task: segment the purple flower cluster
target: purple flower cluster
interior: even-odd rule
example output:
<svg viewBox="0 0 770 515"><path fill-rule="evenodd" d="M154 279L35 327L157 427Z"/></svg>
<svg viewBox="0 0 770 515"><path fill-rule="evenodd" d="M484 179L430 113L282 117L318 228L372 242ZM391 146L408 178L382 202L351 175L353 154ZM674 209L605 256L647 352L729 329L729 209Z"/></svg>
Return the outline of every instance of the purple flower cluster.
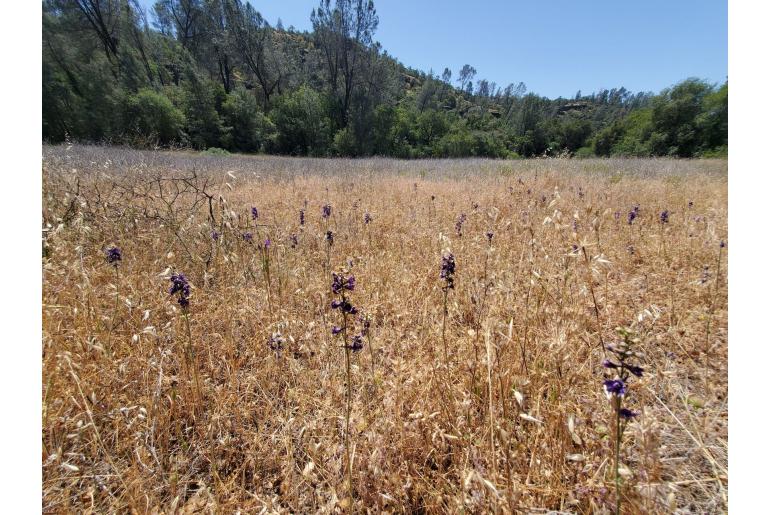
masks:
<svg viewBox="0 0 770 515"><path fill-rule="evenodd" d="M610 379L603 382L605 392L608 397L623 397L627 391L627 387L623 380L619 379Z"/></svg>
<svg viewBox="0 0 770 515"><path fill-rule="evenodd" d="M488 240L489 243L491 243L492 239L494 235L495 234L491 231L487 231L489 232L486 232L486 236Z"/></svg>
<svg viewBox="0 0 770 515"><path fill-rule="evenodd" d="M622 408L619 410L619 414L623 419L628 420L637 416L638 416L639 413L626 408Z"/></svg>
<svg viewBox="0 0 770 515"><path fill-rule="evenodd" d="M299 220L300 226L304 226L305 222L305 213L304 209L301 209L299 212Z"/></svg>
<svg viewBox="0 0 770 515"><path fill-rule="evenodd" d="M253 241L253 234L250 232L244 232L242 236L245 242L250 243Z"/></svg>
<svg viewBox="0 0 770 515"><path fill-rule="evenodd" d="M462 235L462 231L463 225L466 220L466 215L462 212L457 219L456 221L455 228L458 236L461 237Z"/></svg>
<svg viewBox="0 0 770 515"><path fill-rule="evenodd" d="M115 267L117 267L119 263L122 259L122 254L120 249L115 246L111 246L105 250L107 262Z"/></svg>
<svg viewBox="0 0 770 515"><path fill-rule="evenodd" d="M178 294L178 303L184 310L189 306L190 288L189 284L183 273L172 274L170 280L172 284L169 290L169 295L174 296L172 295Z"/></svg>
<svg viewBox="0 0 770 515"><path fill-rule="evenodd" d="M296 248L298 245L298 238L296 234L292 234L290 237L291 244L291 248Z"/></svg>
<svg viewBox="0 0 770 515"><path fill-rule="evenodd" d="M257 220L259 215L258 210L256 207L252 207L251 210L251 214L252 220Z"/></svg>
<svg viewBox="0 0 770 515"><path fill-rule="evenodd" d="M368 225L373 219L369 212L366 212L364 215L364 223Z"/></svg>
<svg viewBox="0 0 770 515"><path fill-rule="evenodd" d="M363 347L363 339L362 335L358 334L354 335L349 346L352 351L357 352L355 351L360 351Z"/></svg>
<svg viewBox="0 0 770 515"><path fill-rule="evenodd" d="M330 216L332 211L332 208L330 204L325 204L322 208L322 217L327 220Z"/></svg>
<svg viewBox="0 0 770 515"><path fill-rule="evenodd" d="M615 378L603 380L603 388L608 399L613 400L613 405L619 417L628 420L638 415L638 414L622 406L623 400L627 393L628 383L632 376L639 378L643 376L644 368L631 362L640 355L633 350L634 344L638 341L635 335L629 328L618 328L618 332L623 336L623 341L607 345L606 349L614 355L614 360L607 359L603 360L602 365L605 369L615 371Z"/></svg>
<svg viewBox="0 0 770 515"><path fill-rule="evenodd" d="M669 210L665 210L660 213L660 220L661 224L665 224L669 223Z"/></svg>
<svg viewBox="0 0 770 515"><path fill-rule="evenodd" d="M329 246L332 246L334 243L334 236L332 231L330 230L329 229L326 233L326 234L325 238Z"/></svg>
<svg viewBox="0 0 770 515"><path fill-rule="evenodd" d="M333 279L331 287L333 294L339 294L343 292L343 290L353 291L355 287L356 281L354 276L350 275L349 277L345 278L342 274L332 273Z"/></svg>
<svg viewBox="0 0 770 515"><path fill-rule="evenodd" d="M632 225L634 221L638 216L640 207L638 206L640 205L636 205L628 214L628 225Z"/></svg>
<svg viewBox="0 0 770 515"><path fill-rule="evenodd" d="M446 283L444 287L445 290L452 289L454 288L454 280L455 270L456 266L455 259L452 253L448 253L442 257L442 264L441 268L440 277Z"/></svg>
<svg viewBox="0 0 770 515"><path fill-rule="evenodd" d="M331 287L332 293L340 297L331 302L331 308L334 310L340 310L343 320L343 327L334 325L331 330L331 335L338 335L345 332L348 322L347 315L355 315L359 313L359 309L351 304L346 295L347 292L351 292L355 290L356 280L352 274L346 277L343 273L332 273L332 280ZM345 341L345 346L354 352L363 349L363 337L370 326L366 323L360 333L354 336L349 344Z"/></svg>
<svg viewBox="0 0 770 515"><path fill-rule="evenodd" d="M220 234L215 230L214 229L211 233L211 236L212 240L217 241L218 241Z"/></svg>

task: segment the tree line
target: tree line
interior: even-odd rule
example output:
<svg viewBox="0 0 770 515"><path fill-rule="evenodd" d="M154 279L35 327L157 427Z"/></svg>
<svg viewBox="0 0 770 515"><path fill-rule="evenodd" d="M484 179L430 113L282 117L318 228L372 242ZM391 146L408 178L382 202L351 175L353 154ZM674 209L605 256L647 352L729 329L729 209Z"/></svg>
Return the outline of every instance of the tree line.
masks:
<svg viewBox="0 0 770 515"><path fill-rule="evenodd" d="M250 3L239 0L158 0L148 17L136 0L44 0L43 5L43 105L42 138L53 143L69 140L125 144L141 147L178 146L236 152L323 156L467 157L478 156L507 158L551 155L600 156L722 156L727 154L727 83L719 85L691 77L657 94L646 92L633 93L621 87L568 98L551 99L528 92L523 82L502 86L478 77L475 68L468 63L454 74L447 68L440 74L407 68L384 50L374 38L379 22L372 0L322 0L310 14L312 31L299 31L278 22L272 27Z"/></svg>

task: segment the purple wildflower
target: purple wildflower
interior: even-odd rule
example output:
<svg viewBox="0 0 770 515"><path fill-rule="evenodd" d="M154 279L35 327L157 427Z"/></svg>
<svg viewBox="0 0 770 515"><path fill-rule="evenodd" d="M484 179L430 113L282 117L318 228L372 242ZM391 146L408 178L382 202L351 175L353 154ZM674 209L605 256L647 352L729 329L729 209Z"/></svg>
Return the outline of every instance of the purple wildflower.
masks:
<svg viewBox="0 0 770 515"><path fill-rule="evenodd" d="M184 274L180 273L177 274L173 274L170 279L172 285L169 290L169 295L179 294L178 303L185 309L189 306L190 288L189 284Z"/></svg>
<svg viewBox="0 0 770 515"><path fill-rule="evenodd" d="M618 379L610 379L603 382L605 392L608 397L614 396L619 397L623 397L626 392L626 385L622 380Z"/></svg>
<svg viewBox="0 0 770 515"><path fill-rule="evenodd" d="M271 244L271 240L268 238L267 238L264 243L264 245L265 249L269 249L269 248Z"/></svg>
<svg viewBox="0 0 770 515"><path fill-rule="evenodd" d="M333 233L331 230L327 230L325 238L329 245L330 246L332 246L334 242L334 238Z"/></svg>
<svg viewBox="0 0 770 515"><path fill-rule="evenodd" d="M456 231L459 237L463 236L462 235L462 228L464 223L466 219L466 215L462 212L457 219L455 226Z"/></svg>
<svg viewBox="0 0 770 515"><path fill-rule="evenodd" d="M364 216L364 222L365 224L369 224L372 220L372 217L369 212L366 212Z"/></svg>
<svg viewBox="0 0 770 515"><path fill-rule="evenodd" d="M259 215L258 213L258 209L256 207L252 207L251 210L251 214L252 220L257 220Z"/></svg>
<svg viewBox="0 0 770 515"><path fill-rule="evenodd" d="M448 253L442 257L442 265L440 274L440 278L446 282L446 289L454 289L454 277L456 264L455 259L452 253Z"/></svg>
<svg viewBox="0 0 770 515"><path fill-rule="evenodd" d="M331 333L332 335L336 335L340 333L342 330L342 328L336 325L332 327Z"/></svg>
<svg viewBox="0 0 770 515"><path fill-rule="evenodd" d="M343 287L343 280L344 282L343 276L334 272L332 273L333 279L331 286L331 289L334 294L338 294L342 291ZM332 307L334 308L334 304Z"/></svg>
<svg viewBox="0 0 770 515"><path fill-rule="evenodd" d="M120 249L116 246L112 246L105 250L106 258L108 263L113 265L113 266L117 267L119 263L122 259L122 254Z"/></svg>
<svg viewBox="0 0 770 515"><path fill-rule="evenodd" d="M626 408L621 408L619 411L619 415L626 420L629 420L639 415L639 413Z"/></svg>
<svg viewBox="0 0 770 515"><path fill-rule="evenodd" d="M605 368L612 369L616 369L620 366L617 364L605 359L602 363L602 366Z"/></svg>
<svg viewBox="0 0 770 515"><path fill-rule="evenodd" d="M488 231L487 233L486 231L486 236L489 242L491 243L492 239L494 235L492 231Z"/></svg>
<svg viewBox="0 0 770 515"><path fill-rule="evenodd" d="M211 236L212 240L217 241L218 241L220 235L219 234L216 230L214 230L211 232Z"/></svg>
<svg viewBox="0 0 770 515"><path fill-rule="evenodd" d="M296 234L292 234L290 238L291 240L291 247L294 248L298 245L298 238Z"/></svg>
<svg viewBox="0 0 770 515"><path fill-rule="evenodd" d="M628 364L624 364L625 368L632 374L637 377L642 377L644 370L645 369L639 366Z"/></svg>
<svg viewBox="0 0 770 515"><path fill-rule="evenodd" d="M304 210L300 210L299 213L299 222L301 226L304 226L305 222L305 212Z"/></svg>
<svg viewBox="0 0 770 515"><path fill-rule="evenodd" d="M720 248L725 248L726 245L724 241L720 241Z"/></svg>
<svg viewBox="0 0 770 515"><path fill-rule="evenodd" d="M253 241L253 234L250 232L246 232L242 235L245 242L250 243Z"/></svg>
<svg viewBox="0 0 770 515"><path fill-rule="evenodd" d="M361 335L355 335L351 340L350 346L349 346L352 351L360 351L363 347L363 339Z"/></svg>
<svg viewBox="0 0 770 515"><path fill-rule="evenodd" d="M360 320L362 325L361 334L364 336L368 335L371 323L371 318L370 314L365 316L361 316Z"/></svg>
<svg viewBox="0 0 770 515"><path fill-rule="evenodd" d="M664 210L664 211L660 213L660 218L661 224L667 224L669 221L669 212L668 210Z"/></svg>
<svg viewBox="0 0 770 515"><path fill-rule="evenodd" d="M328 219L331 215L332 209L331 205L327 204L325 204L322 208L322 216L324 219Z"/></svg>

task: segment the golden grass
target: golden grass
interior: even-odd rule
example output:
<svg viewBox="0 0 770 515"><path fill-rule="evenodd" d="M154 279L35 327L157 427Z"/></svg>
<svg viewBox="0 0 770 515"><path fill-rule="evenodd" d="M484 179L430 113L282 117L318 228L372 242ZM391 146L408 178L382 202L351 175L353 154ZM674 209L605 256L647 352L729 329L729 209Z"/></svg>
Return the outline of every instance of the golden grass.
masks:
<svg viewBox="0 0 770 515"><path fill-rule="evenodd" d="M259 157L199 158L192 155L81 147L45 147L43 165L43 512L342 512L602 512L614 509L612 411L603 393L602 342L614 341L614 327L633 325L643 334L645 377L631 384L626 404L644 413L628 426L623 443L623 512L727 511L727 252L718 246L727 236L727 178L725 161L621 160L456 161L322 160ZM351 355L352 403L350 444L353 500L348 499L343 449L346 405L345 354L330 330L334 323L321 206L333 206L331 268L351 265L358 283L352 301L373 318L371 344ZM193 286L189 321L203 398L198 402L185 365L186 330L180 308L168 294L170 270L185 273ZM447 361L442 346L441 252L449 244L457 262L456 288L448 294ZM251 205L259 208L261 225L252 246L242 241ZM256 243L270 237L270 299ZM103 249L114 243L124 252L118 273L106 263ZM281 353L272 352L267 340L278 331L287 340ZM629 227L625 215L637 203L641 216ZM460 238L454 230L459 214L468 215ZM662 227L657 218L664 208L671 212L670 223ZM306 206L306 226L299 227L298 211ZM210 235L213 228L222 234L215 244ZM490 248L485 233L494 232Z"/></svg>

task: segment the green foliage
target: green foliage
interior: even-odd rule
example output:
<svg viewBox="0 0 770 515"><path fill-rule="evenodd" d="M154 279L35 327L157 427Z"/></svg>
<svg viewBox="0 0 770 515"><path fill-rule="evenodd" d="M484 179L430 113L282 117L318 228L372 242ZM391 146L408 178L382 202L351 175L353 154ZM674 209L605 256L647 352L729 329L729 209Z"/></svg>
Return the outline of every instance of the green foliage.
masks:
<svg viewBox="0 0 770 515"><path fill-rule="evenodd" d="M138 93L129 96L126 101L124 115L124 126L130 133L156 140L161 144L167 144L181 140L185 123L185 118L182 112L174 106L166 96L150 89L141 89Z"/></svg>
<svg viewBox="0 0 770 515"><path fill-rule="evenodd" d="M574 156L574 157L579 158L587 158L596 157L592 148L587 146L579 148L575 151Z"/></svg>
<svg viewBox="0 0 770 515"><path fill-rule="evenodd" d="M270 116L275 126L277 133L273 150L280 154L321 156L327 155L331 141L330 120L327 114L328 110L322 95L307 86L302 85L295 91L284 95L277 99Z"/></svg>
<svg viewBox="0 0 770 515"><path fill-rule="evenodd" d="M210 156L220 157L225 156L229 156L231 153L224 149L216 147L211 147L201 151L201 155Z"/></svg>
<svg viewBox="0 0 770 515"><path fill-rule="evenodd" d="M405 67L382 50L373 38L380 22L373 3L348 0L323 1L311 15L313 33L271 27L248 1L238 0L160 0L155 3L153 28L147 27L134 2L88 2L90 17L72 0L43 1L42 136L49 141L77 140L123 143L139 146L184 144L198 149L221 148L234 152L269 152L293 155L392 156L405 158L482 156L495 158L569 155L582 157L622 155L721 156L727 154L728 84L717 87L697 79L688 79L656 95L630 92L622 87L567 99L549 99L528 92L523 82L500 87L479 76L472 64L465 64L455 75L447 68L440 77Z"/></svg>
<svg viewBox="0 0 770 515"><path fill-rule="evenodd" d="M182 87L182 104L185 115L188 121L187 132L190 144L198 149L223 146L223 139L227 140L227 132L220 115L221 107L225 97L224 90L220 85L199 77L190 71Z"/></svg>
<svg viewBox="0 0 770 515"><path fill-rule="evenodd" d="M264 150L273 144L275 132L275 128L271 120L259 110L256 98L252 93L242 88L238 88L226 96L225 100L222 105L223 120L226 134L222 139L225 147L233 151L256 153Z"/></svg>

